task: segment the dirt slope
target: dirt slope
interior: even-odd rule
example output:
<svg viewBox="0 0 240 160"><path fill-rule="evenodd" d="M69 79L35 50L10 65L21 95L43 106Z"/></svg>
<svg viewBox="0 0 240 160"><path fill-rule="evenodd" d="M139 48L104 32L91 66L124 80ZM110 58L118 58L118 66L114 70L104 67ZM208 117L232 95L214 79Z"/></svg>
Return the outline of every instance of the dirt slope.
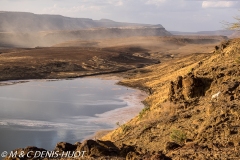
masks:
<svg viewBox="0 0 240 160"><path fill-rule="evenodd" d="M239 129L240 123L239 119L240 115L240 47L240 39L234 39L226 42L217 47L214 53L204 54L197 54L169 62L144 68L139 70L135 76L131 76L120 83L128 86L141 88L149 92L149 97L144 101L146 108L128 123L124 124L101 139L105 140L111 140L120 146L123 144L135 146L139 149L138 154L131 154L137 159L148 153L163 153L172 159L240 159L240 144ZM218 98L211 99L212 95L220 91Z"/></svg>

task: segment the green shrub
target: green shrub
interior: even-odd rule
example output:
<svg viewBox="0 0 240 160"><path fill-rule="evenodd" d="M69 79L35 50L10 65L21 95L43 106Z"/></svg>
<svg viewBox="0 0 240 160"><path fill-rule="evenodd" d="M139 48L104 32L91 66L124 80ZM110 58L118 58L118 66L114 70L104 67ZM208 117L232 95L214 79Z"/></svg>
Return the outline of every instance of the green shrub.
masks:
<svg viewBox="0 0 240 160"><path fill-rule="evenodd" d="M182 132L184 131L178 130L172 130L171 134L170 135L170 139L175 142L181 145L185 143L185 141L187 138L186 133Z"/></svg>

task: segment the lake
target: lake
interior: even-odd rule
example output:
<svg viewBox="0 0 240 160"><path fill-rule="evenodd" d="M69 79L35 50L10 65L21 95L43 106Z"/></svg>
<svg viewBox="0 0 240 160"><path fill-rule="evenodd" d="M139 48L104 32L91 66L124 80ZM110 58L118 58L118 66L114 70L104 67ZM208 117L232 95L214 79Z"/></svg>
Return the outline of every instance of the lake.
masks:
<svg viewBox="0 0 240 160"><path fill-rule="evenodd" d="M0 83L0 134L0 152L5 151L9 151L18 148L24 148L28 146L35 146L40 148L44 148L49 150L53 150L58 142L65 142L74 143L82 140L92 135L98 130L111 129L115 128L117 122L123 123L137 115L144 105L139 101L146 96L143 92L122 86L116 85L117 80L109 80L97 78L77 78L79 79L63 80L31 80L27 82L22 81L9 81ZM17 83L10 85L3 85L3 83Z"/></svg>

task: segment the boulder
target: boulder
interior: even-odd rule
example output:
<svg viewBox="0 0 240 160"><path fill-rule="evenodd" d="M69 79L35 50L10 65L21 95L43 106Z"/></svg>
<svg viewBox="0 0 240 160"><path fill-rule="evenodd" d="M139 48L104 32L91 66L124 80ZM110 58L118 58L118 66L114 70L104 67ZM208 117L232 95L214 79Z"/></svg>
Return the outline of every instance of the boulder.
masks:
<svg viewBox="0 0 240 160"><path fill-rule="evenodd" d="M112 142L108 141L104 141L96 140L98 141L90 140L85 140L81 145L77 147L76 151L86 151L87 155L92 156L98 156L96 157L103 156L115 156L119 155L119 150Z"/></svg>
<svg viewBox="0 0 240 160"><path fill-rule="evenodd" d="M184 100L189 100L189 99L201 96L203 96L205 92L204 90L206 87L202 79L198 78L197 78L191 73L184 77L180 76L176 78L178 79L174 82L171 81L170 83L170 87L169 92L168 99L173 102Z"/></svg>
<svg viewBox="0 0 240 160"><path fill-rule="evenodd" d="M137 152L134 146L130 146L123 144L121 148L120 149L120 155L124 157L127 156L128 153L133 152Z"/></svg>
<svg viewBox="0 0 240 160"><path fill-rule="evenodd" d="M77 147L78 146L65 142L61 142L57 143L57 144L55 148L55 151L61 151L59 152L68 151L75 151Z"/></svg>

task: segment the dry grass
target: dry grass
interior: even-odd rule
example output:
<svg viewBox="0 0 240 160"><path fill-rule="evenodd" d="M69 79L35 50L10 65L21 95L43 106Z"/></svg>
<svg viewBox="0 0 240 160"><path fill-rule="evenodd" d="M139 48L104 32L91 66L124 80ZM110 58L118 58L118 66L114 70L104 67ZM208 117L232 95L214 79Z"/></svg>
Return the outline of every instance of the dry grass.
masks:
<svg viewBox="0 0 240 160"><path fill-rule="evenodd" d="M117 143L135 144L140 147L144 146L144 148L155 151L164 150L164 144L172 140L171 139L170 135L173 130L177 130L187 135L187 139L194 142L195 144L203 141L201 145L212 145L212 139L226 146L227 143L225 137L222 133L230 129L224 124L227 123L239 124L238 121L233 121L227 122L226 116L231 116L231 118L239 120L239 113L235 113L231 115L227 114L228 111L225 106L227 105L231 105L232 102L226 100L220 100L212 105L210 101L211 95L223 89L223 83L236 81L239 74L239 66L235 60L239 55L240 39L231 41L231 45L227 47L222 51L218 53L210 53L194 54L177 58L155 65L144 68L145 72L141 72L141 70L129 72L130 77L122 80L121 83L128 86L141 88L147 91L150 87L153 93L143 102L149 107L149 111L145 111L141 118L136 117L125 124L131 126L131 130L123 134L117 129L103 137L104 140L111 140ZM168 97L170 82L176 80L178 76L183 76L191 71L193 71L195 76L215 80L210 85L204 96L198 97L197 101L193 100L191 105L186 107L180 103L176 104L173 104L167 101ZM227 140L236 142L236 135L232 135L232 139ZM218 78L219 73L224 73L225 76ZM209 152L203 152L203 155L210 154L214 154ZM169 155L177 157L170 152ZM235 73L234 75L230 75L229 73ZM237 100L233 102L239 104ZM194 154L189 149L189 153ZM227 146L224 150L228 150ZM227 97L222 96L223 99Z"/></svg>

